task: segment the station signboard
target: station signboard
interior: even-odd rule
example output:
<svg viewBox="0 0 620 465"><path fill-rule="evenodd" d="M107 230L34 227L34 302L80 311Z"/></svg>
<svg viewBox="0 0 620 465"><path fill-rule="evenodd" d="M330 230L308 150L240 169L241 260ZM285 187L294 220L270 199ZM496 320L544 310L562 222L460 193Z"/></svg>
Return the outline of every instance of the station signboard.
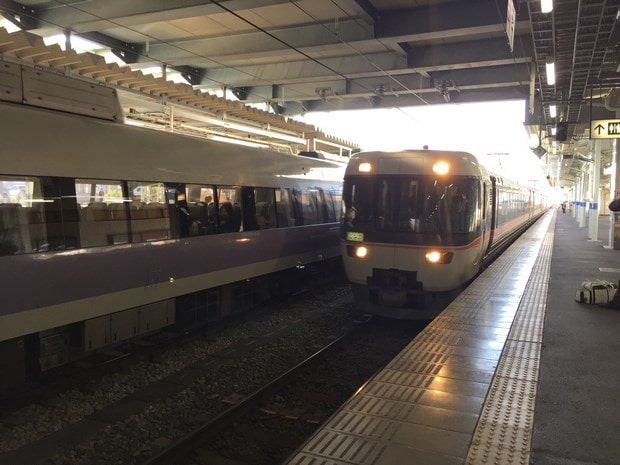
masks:
<svg viewBox="0 0 620 465"><path fill-rule="evenodd" d="M607 120L591 120L590 133L590 139L616 138L620 138L620 119L611 119Z"/></svg>

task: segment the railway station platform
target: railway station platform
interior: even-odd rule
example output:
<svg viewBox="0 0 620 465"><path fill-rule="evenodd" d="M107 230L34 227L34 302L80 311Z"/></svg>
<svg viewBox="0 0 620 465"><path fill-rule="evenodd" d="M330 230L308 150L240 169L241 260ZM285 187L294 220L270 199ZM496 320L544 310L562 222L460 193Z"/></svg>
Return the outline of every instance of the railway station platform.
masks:
<svg viewBox="0 0 620 465"><path fill-rule="evenodd" d="M588 241L586 228L581 228L571 215L551 210L527 231L465 290L394 359L355 393L286 463L290 465L478 465L482 464L557 465L620 465L620 309L575 302L575 291L585 279L603 279L617 283L620 278L620 251L607 248L609 217L600 217L599 241Z"/></svg>

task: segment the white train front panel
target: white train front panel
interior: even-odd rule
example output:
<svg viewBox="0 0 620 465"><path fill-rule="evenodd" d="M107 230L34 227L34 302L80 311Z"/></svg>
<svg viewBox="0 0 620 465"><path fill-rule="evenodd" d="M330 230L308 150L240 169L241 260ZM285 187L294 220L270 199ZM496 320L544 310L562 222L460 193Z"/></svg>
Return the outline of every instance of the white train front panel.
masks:
<svg viewBox="0 0 620 465"><path fill-rule="evenodd" d="M362 152L351 158L346 171L343 190L344 212L341 234L342 255L348 278L352 284L357 303L366 311L392 316L412 315L423 318L433 316L434 310L429 310L428 303L443 293L455 293L477 274L485 257L535 217L532 191L492 175L470 153L422 150L394 152Z"/></svg>

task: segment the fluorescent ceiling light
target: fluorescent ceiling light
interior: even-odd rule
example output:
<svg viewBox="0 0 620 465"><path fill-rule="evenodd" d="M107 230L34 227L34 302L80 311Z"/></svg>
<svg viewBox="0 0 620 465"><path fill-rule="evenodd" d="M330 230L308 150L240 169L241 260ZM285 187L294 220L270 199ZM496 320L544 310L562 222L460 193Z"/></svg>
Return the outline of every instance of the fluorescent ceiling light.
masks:
<svg viewBox="0 0 620 465"><path fill-rule="evenodd" d="M556 105L550 105L549 107L550 117L555 118L557 115Z"/></svg>
<svg viewBox="0 0 620 465"><path fill-rule="evenodd" d="M546 68L547 84L550 85L554 85L555 83L555 70L554 63L552 62L547 62L546 64Z"/></svg>
<svg viewBox="0 0 620 465"><path fill-rule="evenodd" d="M541 0L541 12L544 13L548 13L552 11L553 9L553 1L551 0Z"/></svg>

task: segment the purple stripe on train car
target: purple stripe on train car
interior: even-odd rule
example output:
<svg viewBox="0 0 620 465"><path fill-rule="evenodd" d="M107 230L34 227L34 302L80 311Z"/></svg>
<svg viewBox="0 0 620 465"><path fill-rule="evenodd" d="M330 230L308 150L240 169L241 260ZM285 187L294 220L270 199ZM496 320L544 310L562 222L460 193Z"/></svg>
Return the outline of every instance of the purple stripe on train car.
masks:
<svg viewBox="0 0 620 465"><path fill-rule="evenodd" d="M233 234L225 234L147 243L141 243L73 250L66 252L29 254L1 257L0 262L0 274L3 292L0 308L0 314L8 314L119 291L150 286L168 281L170 277L179 279L292 255L308 253L339 246L338 226L324 224L305 227L274 229Z"/></svg>

